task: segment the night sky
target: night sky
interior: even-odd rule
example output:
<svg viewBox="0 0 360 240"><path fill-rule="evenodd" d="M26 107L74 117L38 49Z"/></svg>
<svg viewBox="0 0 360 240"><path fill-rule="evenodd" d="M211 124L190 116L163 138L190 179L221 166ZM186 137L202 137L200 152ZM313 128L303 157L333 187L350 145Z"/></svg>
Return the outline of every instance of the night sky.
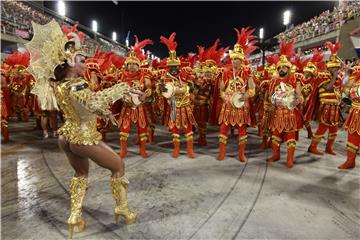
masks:
<svg viewBox="0 0 360 240"><path fill-rule="evenodd" d="M173 31L177 32L176 40L178 44L177 54L185 54L189 52L197 52L196 45L210 46L219 37L223 46L233 46L236 40L236 33L232 28L237 27L253 26L258 29L264 27L265 39L270 38L284 30L282 15L284 11L288 9L292 12L291 23L299 24L328 9L332 10L337 2L331 1L322 1L312 2L308 1L298 2L291 1L267 2L223 2L140 2L126 2L118 1L117 6L113 2L77 1L79 2L66 1L66 16L90 28L93 19L98 21L98 32L111 38L112 31L117 31L118 41L124 43L128 30L131 30L130 45L134 42L133 35L138 35L139 39L149 38L153 40L155 44L147 48L159 57L167 57L167 47L159 42L160 35L169 36ZM56 2L44 2L45 6L56 11Z"/></svg>

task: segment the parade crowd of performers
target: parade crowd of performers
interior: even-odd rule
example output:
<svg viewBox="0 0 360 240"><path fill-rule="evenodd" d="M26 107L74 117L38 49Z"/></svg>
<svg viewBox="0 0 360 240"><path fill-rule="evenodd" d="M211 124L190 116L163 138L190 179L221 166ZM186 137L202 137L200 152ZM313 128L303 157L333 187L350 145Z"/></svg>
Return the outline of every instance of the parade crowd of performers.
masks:
<svg viewBox="0 0 360 240"><path fill-rule="evenodd" d="M148 58L143 49L154 41L147 39L140 41L136 35L134 44L126 57L111 52L102 52L98 48L93 56L88 56L85 61L87 67L85 75L90 90L94 92L101 91L121 82L138 91L115 102L111 107L114 119L120 133L121 159L127 156L128 137L132 126L137 128L140 157L147 158L146 144L155 144L156 139L154 135L156 125L166 126L172 135L173 149L172 157L177 158L180 154L180 140L182 136L186 139L187 147L186 151L189 158L195 158L193 134L196 128L198 135L196 144L203 146L207 144L206 132L210 126L219 126L219 153L216 160L225 160L229 131L238 130L238 159L242 162L246 162L247 127L258 127L258 133L262 138L261 149L272 148L272 156L266 160L272 162L280 160L280 146L283 142L287 147L286 167L293 168L296 144L299 139L299 131L305 127L312 140L307 152L318 155L325 154L317 147L320 141L326 137L326 154L337 155L333 148L341 119L341 108L344 101L351 106L344 125L348 132L347 151L347 159L339 168L344 169L355 168L355 159L360 143L360 64L346 70L336 54L340 47L339 43L326 42L325 47L331 51L330 59L325 60L323 52L316 50L309 59L295 54L293 41L280 41L280 53L267 56L267 64L253 69L248 61L248 57L256 48L256 38L253 34L254 29L246 28L236 29L237 41L232 49L222 46L218 38L211 47L198 46L198 53L185 56L177 56L176 32L167 37L161 35L160 42L166 45L169 51L169 57L160 60ZM1 66L1 127L4 143L9 142L8 117L17 117L18 121L28 121L30 115L37 119L37 128L42 129L44 137L48 139L51 128L53 136L57 136L57 119L62 109L58 106L53 90L56 83L48 81L48 91L38 92L33 89L34 79L27 69L31 58L28 52L16 52L5 60ZM104 141L113 121L98 118L97 127ZM75 30L76 26L70 29L63 26L63 32L69 36ZM313 133L311 123L318 122L318 128Z"/></svg>

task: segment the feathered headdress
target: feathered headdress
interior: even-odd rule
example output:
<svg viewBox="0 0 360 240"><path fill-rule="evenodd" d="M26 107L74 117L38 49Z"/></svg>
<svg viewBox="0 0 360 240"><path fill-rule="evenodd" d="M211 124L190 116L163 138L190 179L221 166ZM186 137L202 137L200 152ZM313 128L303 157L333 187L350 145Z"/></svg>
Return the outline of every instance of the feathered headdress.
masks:
<svg viewBox="0 0 360 240"><path fill-rule="evenodd" d="M177 58L176 54L177 42L175 42L175 38L176 34L177 33L173 32L168 39L163 36L160 37L160 41L166 45L169 51L169 56L167 59L167 66L179 66L181 65L181 61Z"/></svg>
<svg viewBox="0 0 360 240"><path fill-rule="evenodd" d="M292 65L290 61L295 52L294 46L295 47L294 41L290 41L286 42L285 41L281 41L280 44L280 57L278 63L276 64L276 68L277 68L281 66L286 66L290 68L292 67Z"/></svg>
<svg viewBox="0 0 360 240"><path fill-rule="evenodd" d="M19 71L22 71L27 68L30 62L30 55L29 51L23 52L21 52L17 51L10 55L4 62L4 63Z"/></svg>
<svg viewBox="0 0 360 240"><path fill-rule="evenodd" d="M100 74L100 66L99 61L101 54L101 53L99 49L100 48L96 48L95 52L93 56L89 57L86 59L85 63L87 67L85 74L85 79L90 80L91 76L91 72L95 72L98 74Z"/></svg>
<svg viewBox="0 0 360 240"><path fill-rule="evenodd" d="M292 63L295 68L294 71L299 72L303 72L304 69L310 61L310 58L305 59L303 58L302 58L301 54L297 54L293 60Z"/></svg>
<svg viewBox="0 0 360 240"><path fill-rule="evenodd" d="M256 41L256 36L252 35L252 33L256 30L254 29L250 29L250 27L245 27L247 28L242 28L240 32L237 28L233 28L237 33L237 42L234 46L233 50L230 54L230 58L235 59L240 59L244 61L247 56L256 49L255 45Z"/></svg>
<svg viewBox="0 0 360 240"><path fill-rule="evenodd" d="M83 44L85 38L85 34L82 32L77 30L77 28L78 24L75 24L75 25L70 28L69 28L65 25L62 26L62 30L64 34L66 34L67 37L69 41L74 41L76 43L78 40L80 44Z"/></svg>
<svg viewBox="0 0 360 240"><path fill-rule="evenodd" d="M278 54L274 54L266 57L267 67L266 65L265 69L268 73L272 75L276 70L276 64L277 64L279 60L279 56Z"/></svg>
<svg viewBox="0 0 360 240"><path fill-rule="evenodd" d="M324 55L322 51L318 51L316 48L313 52L313 56L312 57L306 65L303 70L305 72L309 72L313 74L315 76L317 75L318 71L322 71L325 70L326 66L324 60Z"/></svg>
<svg viewBox="0 0 360 240"><path fill-rule="evenodd" d="M325 47L326 47L331 51L331 55L329 60L326 64L328 68L337 67L341 68L342 63L341 58L340 60L337 56L337 53L341 46L339 41L334 44L328 41L325 43Z"/></svg>
<svg viewBox="0 0 360 240"><path fill-rule="evenodd" d="M217 39L212 46L206 49L204 47L198 46L198 51L200 66L202 66L205 70L208 69L212 71L216 71L217 69L221 64L221 60L224 55L224 53L230 48L223 48L217 49L221 40Z"/></svg>
<svg viewBox="0 0 360 240"><path fill-rule="evenodd" d="M139 41L137 36L135 34L135 43L133 47L132 47L128 57L126 58L125 63L125 64L132 63L138 64L140 66L142 61L146 60L146 57L144 53L143 55L142 49L146 46L154 43L153 42L153 41L149 39L146 39L140 42Z"/></svg>

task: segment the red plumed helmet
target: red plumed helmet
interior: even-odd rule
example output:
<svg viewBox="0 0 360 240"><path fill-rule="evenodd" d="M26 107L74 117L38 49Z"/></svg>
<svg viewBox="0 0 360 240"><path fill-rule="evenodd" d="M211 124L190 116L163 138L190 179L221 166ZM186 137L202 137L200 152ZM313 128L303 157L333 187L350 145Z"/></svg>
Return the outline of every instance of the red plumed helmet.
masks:
<svg viewBox="0 0 360 240"><path fill-rule="evenodd" d="M148 45L153 44L153 41L149 39L146 39L140 42L139 41L137 36L135 34L135 43L130 52L128 57L126 58L125 63L125 64L132 63L138 64L140 66L142 62L147 60L147 58L145 54L143 54L142 50L144 47Z"/></svg>
<svg viewBox="0 0 360 240"><path fill-rule="evenodd" d="M252 33L256 30L254 29L250 29L250 27L245 27L247 28L242 28L240 31L236 28L233 29L237 32L237 42L234 47L233 51L230 54L230 58L235 59L235 58L243 60L245 60L245 57L252 53L256 48L255 43L256 45L256 36L252 35Z"/></svg>
<svg viewBox="0 0 360 240"><path fill-rule="evenodd" d="M287 42L285 41L281 41L280 44L280 57L276 67L277 68L281 66L285 66L291 68L292 66L291 62L290 61L292 57L295 53L295 44L293 40Z"/></svg>
<svg viewBox="0 0 360 240"><path fill-rule="evenodd" d="M331 55L329 60L326 64L327 68L331 68L336 67L340 68L342 64L342 60L337 57L337 53L341 47L340 42L337 42L334 44L328 41L325 43L325 47L326 47L331 51Z"/></svg>
<svg viewBox="0 0 360 240"><path fill-rule="evenodd" d="M162 36L160 37L160 41L166 45L169 51L169 56L167 60L167 66L180 66L181 62L177 57L176 54L177 42L175 42L175 40L176 32L173 32L168 39L166 37Z"/></svg>

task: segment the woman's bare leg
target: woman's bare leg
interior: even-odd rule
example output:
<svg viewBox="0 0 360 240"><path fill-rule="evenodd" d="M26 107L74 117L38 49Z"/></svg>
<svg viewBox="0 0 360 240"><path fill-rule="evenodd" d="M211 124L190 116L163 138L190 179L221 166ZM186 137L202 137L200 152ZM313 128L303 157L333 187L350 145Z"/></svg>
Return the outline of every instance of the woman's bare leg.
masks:
<svg viewBox="0 0 360 240"><path fill-rule="evenodd" d="M100 166L110 170L112 173L112 177L120 177L124 175L124 163L123 161L116 152L103 142L98 143L100 144L94 145L86 145L70 144L70 148L71 152L75 154L84 158L89 158L93 161Z"/></svg>
<svg viewBox="0 0 360 240"><path fill-rule="evenodd" d="M58 128L57 123L57 111L51 111L50 114L49 121L50 127L53 131L54 132L54 136L56 136L56 132Z"/></svg>
<svg viewBox="0 0 360 240"><path fill-rule="evenodd" d="M66 155L68 159L70 164L73 168L75 171L75 176L77 177L84 176L82 177L87 177L89 172L89 163L88 158L77 155L72 152L70 148L69 142L66 141L65 137L61 136L59 136L58 144L60 148Z"/></svg>
<svg viewBox="0 0 360 240"><path fill-rule="evenodd" d="M41 127L43 131L44 138L48 138L48 118L47 113L42 113L45 115L41 116Z"/></svg>

